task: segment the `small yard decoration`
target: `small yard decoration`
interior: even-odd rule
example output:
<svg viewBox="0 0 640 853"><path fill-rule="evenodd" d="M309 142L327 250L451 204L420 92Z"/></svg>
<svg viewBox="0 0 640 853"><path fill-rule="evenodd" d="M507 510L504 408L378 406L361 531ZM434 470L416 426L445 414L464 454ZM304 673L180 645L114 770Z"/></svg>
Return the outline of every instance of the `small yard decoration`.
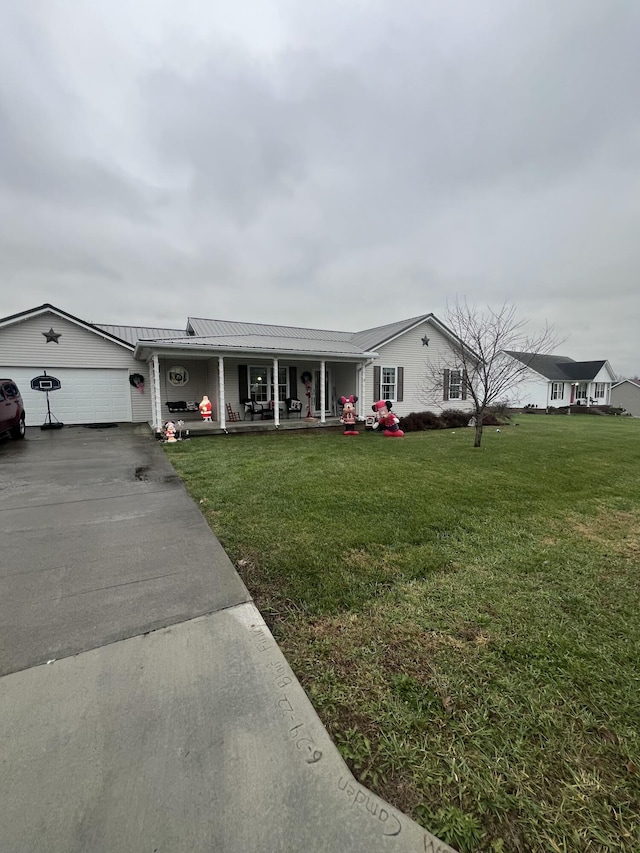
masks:
<svg viewBox="0 0 640 853"><path fill-rule="evenodd" d="M399 419L392 411L392 402L388 400L379 400L371 407L377 417L376 421L373 425L373 429L378 429L381 425L383 428L383 435L387 437L403 437L404 433L399 426Z"/></svg>
<svg viewBox="0 0 640 853"><path fill-rule="evenodd" d="M164 430L164 438L167 443L174 443L177 441L176 434L176 429L175 425L172 421L168 421L165 425Z"/></svg>
<svg viewBox="0 0 640 853"><path fill-rule="evenodd" d="M207 395L204 395L199 405L199 410L201 414L203 421L211 421L212 409L212 405Z"/></svg>
<svg viewBox="0 0 640 853"><path fill-rule="evenodd" d="M340 398L340 402L343 407L340 419L344 426L344 435L360 435L356 427L356 415L355 404L359 398L353 394L348 397L343 396Z"/></svg>

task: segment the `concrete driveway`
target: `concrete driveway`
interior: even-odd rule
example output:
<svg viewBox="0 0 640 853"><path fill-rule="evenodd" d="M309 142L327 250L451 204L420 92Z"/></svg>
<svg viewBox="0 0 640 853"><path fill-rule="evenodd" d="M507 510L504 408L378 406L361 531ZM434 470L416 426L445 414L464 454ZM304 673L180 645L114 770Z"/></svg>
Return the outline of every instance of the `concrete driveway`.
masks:
<svg viewBox="0 0 640 853"><path fill-rule="evenodd" d="M0 604L0 675L90 649L250 600L250 596L194 503L190 500L165 455L145 431L124 427L96 430L81 427L54 432L29 431L27 441L0 441L0 569L3 589Z"/></svg>
<svg viewBox="0 0 640 853"><path fill-rule="evenodd" d="M0 850L22 853L178 853L306 851L426 851L445 853L451 849L357 783L349 773L226 555L146 428L120 427L113 429L29 430L25 442L0 441L0 704Z"/></svg>

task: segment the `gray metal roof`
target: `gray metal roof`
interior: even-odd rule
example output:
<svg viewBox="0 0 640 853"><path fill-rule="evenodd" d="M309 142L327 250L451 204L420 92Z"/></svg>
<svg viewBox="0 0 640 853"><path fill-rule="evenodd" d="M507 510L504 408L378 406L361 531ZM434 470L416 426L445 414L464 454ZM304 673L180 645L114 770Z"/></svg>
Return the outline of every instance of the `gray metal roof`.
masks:
<svg viewBox="0 0 640 853"><path fill-rule="evenodd" d="M230 321L188 317L188 327L197 336L245 336L252 335L277 337L283 339L289 338L299 340L306 338L316 340L350 342L354 333L341 331L316 329L299 327Z"/></svg>
<svg viewBox="0 0 640 853"><path fill-rule="evenodd" d="M333 357L362 357L368 354L360 348L346 341L335 341L330 339L259 334L189 336L170 339L159 339L155 341L139 341L139 347L147 344L160 343L166 346L195 348L204 348L227 351L232 350L271 353L291 353Z"/></svg>
<svg viewBox="0 0 640 853"><path fill-rule="evenodd" d="M129 326L98 324L93 324L98 328L107 333L131 344L135 345L139 339L156 339L186 337L188 333L184 330L176 329L166 329L151 327Z"/></svg>
<svg viewBox="0 0 640 853"><path fill-rule="evenodd" d="M187 326L198 336L221 336L230 335L234 337L254 335L261 337L276 337L283 340L290 339L299 342L305 339L328 342L347 342L364 351L372 350L434 315L426 314L358 332L330 330L321 330L310 328L227 321L189 317Z"/></svg>
<svg viewBox="0 0 640 853"><path fill-rule="evenodd" d="M553 355L540 355L529 353L510 351L504 351L509 355L526 364L537 373L552 381L589 381L594 379L607 362L604 360L584 362L577 362L569 357Z"/></svg>

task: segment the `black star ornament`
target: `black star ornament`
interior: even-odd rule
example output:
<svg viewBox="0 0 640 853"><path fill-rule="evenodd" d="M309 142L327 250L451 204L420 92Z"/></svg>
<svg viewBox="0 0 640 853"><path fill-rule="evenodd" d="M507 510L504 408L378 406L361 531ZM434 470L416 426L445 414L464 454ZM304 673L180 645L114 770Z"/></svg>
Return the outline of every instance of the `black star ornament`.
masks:
<svg viewBox="0 0 640 853"><path fill-rule="evenodd" d="M54 332L52 326L48 332L42 332L46 339L46 343L52 342L59 343L59 338L61 337L61 333Z"/></svg>
<svg viewBox="0 0 640 853"><path fill-rule="evenodd" d="M426 335L422 338L422 342L423 346L428 346L429 344L429 340L430 340Z"/></svg>

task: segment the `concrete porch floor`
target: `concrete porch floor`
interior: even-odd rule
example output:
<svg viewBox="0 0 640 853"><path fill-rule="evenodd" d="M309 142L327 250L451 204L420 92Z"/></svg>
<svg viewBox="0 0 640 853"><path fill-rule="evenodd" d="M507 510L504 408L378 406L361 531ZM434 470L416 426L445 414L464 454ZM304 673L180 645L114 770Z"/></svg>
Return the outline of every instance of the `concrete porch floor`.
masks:
<svg viewBox="0 0 640 853"><path fill-rule="evenodd" d="M276 428L273 419L258 419L235 422L227 422L223 431L219 421L206 422L201 420L184 420L182 431L183 438L189 433L189 437L198 437L206 435L215 435L251 433L259 433L290 430L319 429L327 429L336 430L343 428L338 417L327 417L323 424L318 417L310 419L296 417L288 419L284 418ZM364 422L358 427L364 432ZM173 421L177 425L180 417Z"/></svg>

